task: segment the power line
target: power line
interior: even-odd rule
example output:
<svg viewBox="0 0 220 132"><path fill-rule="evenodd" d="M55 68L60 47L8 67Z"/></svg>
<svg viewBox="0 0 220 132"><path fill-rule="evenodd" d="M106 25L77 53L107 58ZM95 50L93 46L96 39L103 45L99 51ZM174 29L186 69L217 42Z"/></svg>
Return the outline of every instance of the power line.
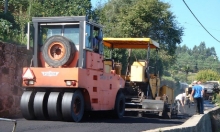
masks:
<svg viewBox="0 0 220 132"><path fill-rule="evenodd" d="M202 28L201 27L201 26L193 24L186 22L183 23L194 26ZM208 27L208 29L215 30L216 31L220 31L219 29L215 29Z"/></svg>
<svg viewBox="0 0 220 132"><path fill-rule="evenodd" d="M184 3L192 14L200 24L206 31L209 35L213 37L216 41L220 43L220 41L213 36L203 25L197 18L191 10L184 0L183 1Z"/></svg>

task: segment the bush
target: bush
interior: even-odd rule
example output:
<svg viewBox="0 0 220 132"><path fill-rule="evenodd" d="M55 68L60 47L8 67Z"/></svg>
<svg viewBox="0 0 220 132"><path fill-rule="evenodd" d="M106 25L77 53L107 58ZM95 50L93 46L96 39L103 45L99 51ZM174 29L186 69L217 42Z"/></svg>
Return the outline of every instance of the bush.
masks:
<svg viewBox="0 0 220 132"><path fill-rule="evenodd" d="M212 97L212 103L216 103L216 98L217 94L215 92Z"/></svg>
<svg viewBox="0 0 220 132"><path fill-rule="evenodd" d="M212 103L220 105L220 94L214 93L212 99Z"/></svg>
<svg viewBox="0 0 220 132"><path fill-rule="evenodd" d="M202 81L203 82L211 80L219 80L220 78L219 74L215 71L211 70L202 70L198 72L196 76L196 79Z"/></svg>
<svg viewBox="0 0 220 132"><path fill-rule="evenodd" d="M216 99L216 103L220 106L220 95L218 94L217 93Z"/></svg>

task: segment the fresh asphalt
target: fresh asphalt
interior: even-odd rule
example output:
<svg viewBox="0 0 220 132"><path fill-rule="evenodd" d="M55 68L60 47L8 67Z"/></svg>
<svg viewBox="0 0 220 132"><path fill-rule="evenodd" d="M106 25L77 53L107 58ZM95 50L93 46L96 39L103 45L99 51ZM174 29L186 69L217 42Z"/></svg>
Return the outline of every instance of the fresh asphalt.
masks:
<svg viewBox="0 0 220 132"><path fill-rule="evenodd" d="M17 125L15 131L16 132L136 132L153 129L171 126L179 125L183 123L195 113L195 106L193 105L189 107L185 105L185 109L182 109L183 114L185 111L185 114L180 115L174 119L162 119L158 117L147 115L143 117L131 116L126 116L121 119L113 119L108 117L102 116L98 114L92 117L87 117L82 120L82 122L78 123L73 122L51 121L38 121L26 120L22 118L14 119L17 120ZM0 121L0 132L11 132L14 124L11 122ZM214 107L215 106L207 101L204 102L205 109L209 109Z"/></svg>

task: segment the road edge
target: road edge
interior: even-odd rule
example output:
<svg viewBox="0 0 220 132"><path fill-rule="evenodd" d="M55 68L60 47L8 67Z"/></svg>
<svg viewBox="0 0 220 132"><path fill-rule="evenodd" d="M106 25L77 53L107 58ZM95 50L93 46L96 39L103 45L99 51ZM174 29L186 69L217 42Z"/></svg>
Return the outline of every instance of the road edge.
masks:
<svg viewBox="0 0 220 132"><path fill-rule="evenodd" d="M204 111L204 114L196 115L194 115L182 124L180 125L169 127L160 128L144 131L141 132L212 132L213 128L214 129L212 125L213 121L212 120L213 113L215 113L219 114L220 113L215 111L220 111L220 107L219 106L215 106L214 108L207 110Z"/></svg>

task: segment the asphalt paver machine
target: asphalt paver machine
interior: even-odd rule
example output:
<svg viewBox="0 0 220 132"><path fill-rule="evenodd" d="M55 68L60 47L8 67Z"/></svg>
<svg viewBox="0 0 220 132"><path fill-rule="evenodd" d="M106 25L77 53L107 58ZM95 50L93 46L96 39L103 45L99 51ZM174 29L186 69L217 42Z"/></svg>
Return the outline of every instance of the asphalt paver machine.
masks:
<svg viewBox="0 0 220 132"><path fill-rule="evenodd" d="M135 62L131 62L130 63L128 59L128 64L126 68L126 72L123 76L120 72L117 73L125 80L125 84L123 90L125 97L126 103L125 101L126 106L125 111L128 112L134 112L139 113L139 115L145 114L145 113L158 115L163 117L172 118L172 116L177 114L176 106L174 108L174 89L166 85L160 85L160 78L158 72L156 71L152 74L150 74L149 69L150 66L155 68L155 70L158 68L157 63L150 64L150 50L157 50L158 55L159 44L153 40L149 38L104 38L103 41L105 46L109 47L111 49L117 48L122 49L127 49L129 53L129 58L133 49L146 49L146 60L140 60L137 58ZM111 67L117 71L121 71L123 68L115 66L116 67ZM121 64L116 64L119 65Z"/></svg>

